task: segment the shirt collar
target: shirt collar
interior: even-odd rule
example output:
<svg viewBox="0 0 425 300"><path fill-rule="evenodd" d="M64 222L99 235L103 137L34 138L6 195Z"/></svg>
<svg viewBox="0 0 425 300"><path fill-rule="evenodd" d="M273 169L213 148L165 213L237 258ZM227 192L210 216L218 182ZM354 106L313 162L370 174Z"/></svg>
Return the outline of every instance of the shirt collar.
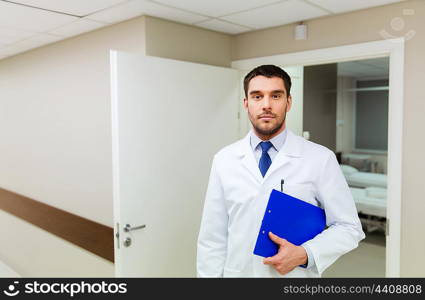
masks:
<svg viewBox="0 0 425 300"><path fill-rule="evenodd" d="M287 130L285 127L285 130L284 130L276 136L269 140L272 144L276 151L280 151L284 144L287 136ZM262 140L255 134L253 130L251 130L250 139L251 146L253 151L257 148Z"/></svg>

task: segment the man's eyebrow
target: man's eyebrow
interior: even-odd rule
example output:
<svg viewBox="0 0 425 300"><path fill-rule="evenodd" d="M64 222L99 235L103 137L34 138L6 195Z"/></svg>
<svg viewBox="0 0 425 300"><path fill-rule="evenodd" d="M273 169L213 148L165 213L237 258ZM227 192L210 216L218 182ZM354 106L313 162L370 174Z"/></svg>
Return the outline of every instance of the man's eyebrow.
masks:
<svg viewBox="0 0 425 300"><path fill-rule="evenodd" d="M285 94L285 91L280 89L278 90L274 90L270 92L272 93L280 93ZM250 95L255 94L262 93L262 91L256 90L252 90L254 91L249 92Z"/></svg>
<svg viewBox="0 0 425 300"><path fill-rule="evenodd" d="M249 95L256 94L260 93L262 92L258 90L254 90L248 93L251 94Z"/></svg>

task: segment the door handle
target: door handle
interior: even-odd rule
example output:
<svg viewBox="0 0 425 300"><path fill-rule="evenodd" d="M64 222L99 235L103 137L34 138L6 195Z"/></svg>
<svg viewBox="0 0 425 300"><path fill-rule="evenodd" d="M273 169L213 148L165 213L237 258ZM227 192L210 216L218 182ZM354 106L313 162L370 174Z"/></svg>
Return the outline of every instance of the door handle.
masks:
<svg viewBox="0 0 425 300"><path fill-rule="evenodd" d="M139 226L133 227L132 228L130 224L125 224L127 225L123 228L124 232L128 232L136 230L145 228L147 226L144 224Z"/></svg>
<svg viewBox="0 0 425 300"><path fill-rule="evenodd" d="M131 238L127 238L124 242L124 246L127 247L129 247L131 244Z"/></svg>

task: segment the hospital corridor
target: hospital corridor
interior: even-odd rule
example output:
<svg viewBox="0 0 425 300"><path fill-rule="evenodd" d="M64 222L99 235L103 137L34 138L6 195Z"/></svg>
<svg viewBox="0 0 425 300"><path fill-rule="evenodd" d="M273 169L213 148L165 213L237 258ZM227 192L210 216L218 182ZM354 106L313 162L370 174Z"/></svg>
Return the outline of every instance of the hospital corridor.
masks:
<svg viewBox="0 0 425 300"><path fill-rule="evenodd" d="M425 229L424 138L425 0L205 0L0 0L0 278L158 278L247 277L402 278L425 277Z"/></svg>

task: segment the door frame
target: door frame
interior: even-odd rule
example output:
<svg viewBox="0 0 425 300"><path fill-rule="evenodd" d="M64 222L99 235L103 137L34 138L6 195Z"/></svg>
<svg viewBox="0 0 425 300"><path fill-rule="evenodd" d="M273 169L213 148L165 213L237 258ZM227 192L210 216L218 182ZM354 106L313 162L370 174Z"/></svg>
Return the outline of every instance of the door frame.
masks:
<svg viewBox="0 0 425 300"><path fill-rule="evenodd" d="M296 66L300 65L307 66L339 62L382 57L388 56L390 60L389 73L389 114L388 125L387 192L387 226L386 249L386 277L400 277L401 217L401 195L402 173L402 146L404 95L404 46L405 40L402 36L401 38L381 40L377 41L326 48L284 54L233 61L232 68L246 71L263 64L274 64L288 66Z"/></svg>

